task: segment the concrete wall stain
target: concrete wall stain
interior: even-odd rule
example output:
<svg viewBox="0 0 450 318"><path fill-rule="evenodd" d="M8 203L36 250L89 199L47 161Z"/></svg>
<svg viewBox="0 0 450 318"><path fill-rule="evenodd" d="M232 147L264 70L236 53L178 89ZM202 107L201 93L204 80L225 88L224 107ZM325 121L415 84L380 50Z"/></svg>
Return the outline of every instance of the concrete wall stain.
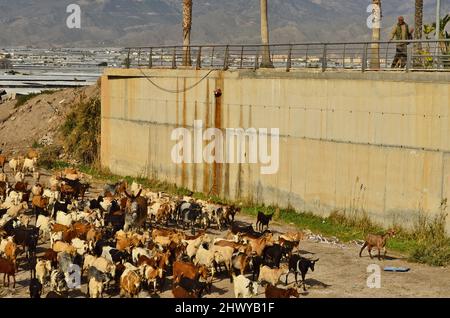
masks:
<svg viewBox="0 0 450 318"><path fill-rule="evenodd" d="M223 89L223 83L224 85L223 77L223 73L219 72L218 76L216 79L216 85L215 89L221 89L223 93L220 97L215 97L215 110L214 127L222 130L222 108L223 94L226 94ZM215 162L213 164L213 184L211 193L215 195L220 195L222 192L222 174L223 164Z"/></svg>
<svg viewBox="0 0 450 318"><path fill-rule="evenodd" d="M210 86L209 79L206 80L205 103L205 125L206 129L211 127L210 118L210 94L211 94L210 90ZM210 183L211 185L210 178L210 173L211 165L205 162L203 164L203 192L208 194L211 190Z"/></svg>

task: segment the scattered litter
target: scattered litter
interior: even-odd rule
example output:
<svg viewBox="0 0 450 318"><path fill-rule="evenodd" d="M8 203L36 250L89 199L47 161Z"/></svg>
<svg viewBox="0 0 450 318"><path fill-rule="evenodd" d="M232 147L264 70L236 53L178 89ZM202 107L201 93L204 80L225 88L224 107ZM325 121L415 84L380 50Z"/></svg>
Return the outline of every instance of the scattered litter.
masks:
<svg viewBox="0 0 450 318"><path fill-rule="evenodd" d="M348 243L353 244L354 244L358 246L360 246L364 245L365 241L363 240L353 240Z"/></svg>
<svg viewBox="0 0 450 318"><path fill-rule="evenodd" d="M51 133L49 133L45 134L39 141L39 144L44 146L48 146L53 144L53 137L49 134Z"/></svg>
<svg viewBox="0 0 450 318"><path fill-rule="evenodd" d="M385 266L384 271L395 272L409 272L410 270L410 268L400 267L386 267Z"/></svg>

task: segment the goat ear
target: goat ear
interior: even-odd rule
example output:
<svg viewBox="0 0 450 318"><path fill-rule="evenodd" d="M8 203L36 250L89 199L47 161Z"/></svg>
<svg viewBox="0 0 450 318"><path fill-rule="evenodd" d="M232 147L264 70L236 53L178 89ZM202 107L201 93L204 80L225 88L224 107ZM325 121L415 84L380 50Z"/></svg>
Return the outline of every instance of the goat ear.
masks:
<svg viewBox="0 0 450 318"><path fill-rule="evenodd" d="M142 189L141 188L136 196L136 198L140 197L141 193L142 193Z"/></svg>
<svg viewBox="0 0 450 318"><path fill-rule="evenodd" d="M127 197L131 199L132 197L128 194L127 190L124 190L124 192Z"/></svg>
<svg viewBox="0 0 450 318"><path fill-rule="evenodd" d="M312 261L314 262L314 263L319 261L319 257L318 259Z"/></svg>

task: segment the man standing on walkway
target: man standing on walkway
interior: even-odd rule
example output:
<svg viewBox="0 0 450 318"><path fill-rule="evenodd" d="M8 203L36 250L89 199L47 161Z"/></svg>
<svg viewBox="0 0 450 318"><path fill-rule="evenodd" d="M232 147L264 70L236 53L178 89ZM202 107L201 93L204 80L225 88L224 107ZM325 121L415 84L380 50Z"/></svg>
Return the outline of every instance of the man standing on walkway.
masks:
<svg viewBox="0 0 450 318"><path fill-rule="evenodd" d="M398 17L398 23L394 27L392 31L390 41L395 40L399 41L406 40L412 40L412 30L410 30L408 25L405 21L403 16ZM406 66L407 54L407 47L408 43L398 43L396 49L396 54L392 63L391 67L393 68L398 67L403 68Z"/></svg>

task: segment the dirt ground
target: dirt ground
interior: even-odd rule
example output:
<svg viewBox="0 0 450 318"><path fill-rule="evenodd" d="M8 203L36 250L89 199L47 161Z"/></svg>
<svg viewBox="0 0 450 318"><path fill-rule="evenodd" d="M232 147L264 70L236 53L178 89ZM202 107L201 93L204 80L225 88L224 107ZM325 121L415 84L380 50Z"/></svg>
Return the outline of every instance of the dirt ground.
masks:
<svg viewBox="0 0 450 318"><path fill-rule="evenodd" d="M346 244L321 243L310 240L300 242L300 253L308 257L319 258L314 272L307 273L307 293L301 293L301 297L316 298L334 298L385 297L450 297L450 268L433 267L409 262L403 257L388 251L388 257L385 261L371 260L366 251L360 259L358 255L360 247L356 243ZM18 298L29 297L28 288L30 273L25 267L25 262L22 258L15 289L0 286L0 298ZM204 297L208 298L234 298L233 287L228 277L221 275L213 281L212 293ZM371 273L367 273L367 267L371 264L378 264L381 269L381 288L368 289L366 281ZM172 298L171 287L171 276L166 281L164 290L161 294L155 295L150 294L146 291L141 292L140 297L153 297ZM280 233L296 230L293 226L273 222L270 227L273 232ZM409 272L403 273L383 272L384 266L406 267L411 268ZM84 282L80 290L71 292L69 297L86 297L86 282ZM88 195L92 197L96 197L104 185L94 181L92 190ZM238 215L236 220L254 223L254 219L244 215ZM49 176L48 172L43 171L41 182L46 183ZM294 276L290 275L288 287L294 287ZM208 231L215 236L225 235L213 229ZM38 255L47 247L49 243L39 246ZM264 288L260 287L258 298L264 298ZM43 296L49 291L49 286L45 286ZM111 297L118 298L118 294Z"/></svg>

